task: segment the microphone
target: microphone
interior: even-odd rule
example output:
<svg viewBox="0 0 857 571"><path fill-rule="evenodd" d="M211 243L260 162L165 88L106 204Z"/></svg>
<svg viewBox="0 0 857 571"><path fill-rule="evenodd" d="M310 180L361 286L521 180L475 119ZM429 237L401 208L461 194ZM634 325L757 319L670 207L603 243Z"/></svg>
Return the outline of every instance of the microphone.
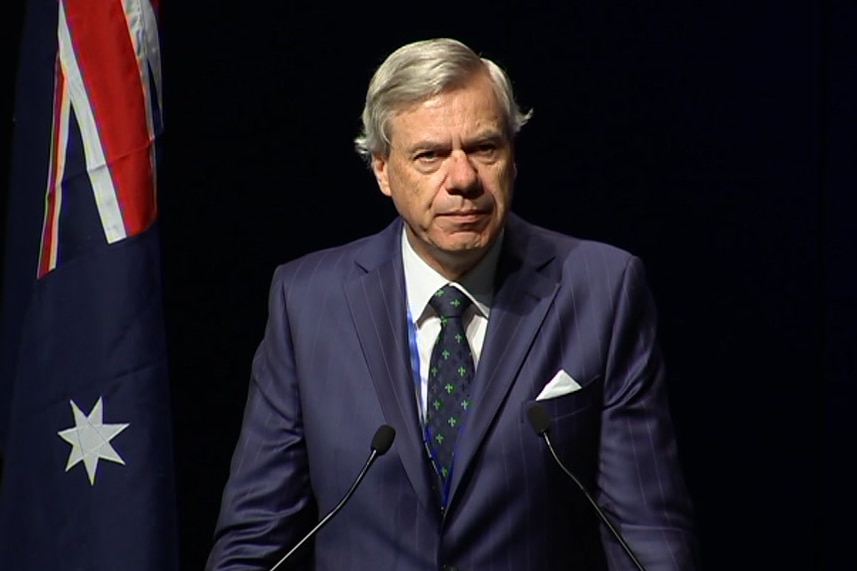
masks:
<svg viewBox="0 0 857 571"><path fill-rule="evenodd" d="M602 509L580 481L562 462L558 456L551 442L548 434L551 422L547 412L542 405L536 403L527 410L527 416L530 423L537 435L543 438L554 460L562 470L576 485L594 509L600 519L620 545L639 571L647 571L634 554L620 533L609 520Z"/></svg>
<svg viewBox="0 0 857 571"><path fill-rule="evenodd" d="M382 425L376 430L371 443L371 452L357 477L345 495L333 509L322 519L285 555L269 570L275 571L296 552L305 543L317 533L338 513L351 497L364 478L370 467L378 457L386 453L390 448L395 438L395 429L388 425Z"/></svg>

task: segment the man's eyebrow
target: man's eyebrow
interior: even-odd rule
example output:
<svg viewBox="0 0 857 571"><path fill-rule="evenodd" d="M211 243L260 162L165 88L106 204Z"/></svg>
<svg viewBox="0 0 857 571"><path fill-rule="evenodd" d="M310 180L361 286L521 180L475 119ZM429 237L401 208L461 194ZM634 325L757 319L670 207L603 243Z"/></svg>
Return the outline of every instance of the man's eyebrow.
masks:
<svg viewBox="0 0 857 571"><path fill-rule="evenodd" d="M464 140L463 145L467 147L488 142L497 142L505 140L505 137L502 131L491 129L483 132L479 133L473 137Z"/></svg>
<svg viewBox="0 0 857 571"><path fill-rule="evenodd" d="M446 141L428 139L424 139L415 142L402 149L408 154L424 151L438 151L449 150L452 146ZM466 139L462 143L463 148L467 148L488 142L497 142L505 140L505 136L503 132L494 128L486 130Z"/></svg>
<svg viewBox="0 0 857 571"><path fill-rule="evenodd" d="M452 146L449 143L438 140L424 139L426 140L420 140L413 143L404 149L409 154L421 151L438 151L448 149Z"/></svg>

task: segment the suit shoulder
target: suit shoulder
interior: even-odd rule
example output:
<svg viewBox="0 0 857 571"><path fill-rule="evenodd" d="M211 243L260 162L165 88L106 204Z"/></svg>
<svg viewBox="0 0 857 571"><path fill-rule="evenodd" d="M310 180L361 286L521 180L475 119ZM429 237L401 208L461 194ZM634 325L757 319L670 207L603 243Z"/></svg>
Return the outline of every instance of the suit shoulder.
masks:
<svg viewBox="0 0 857 571"><path fill-rule="evenodd" d="M597 261L600 265L620 270L625 268L631 261L636 259L635 255L625 250L610 244L594 240L584 239L535 225L529 225L534 238L535 247L541 247L539 243L550 244L558 258L574 264L584 260L591 262Z"/></svg>
<svg viewBox="0 0 857 571"><path fill-rule="evenodd" d="M323 289L331 287L339 287L342 282L361 270L355 262L363 253L379 242L386 242L395 231L395 223L380 232L339 245L311 252L279 265L275 270L272 282L274 287L284 287L288 289L301 288Z"/></svg>
<svg viewBox="0 0 857 571"><path fill-rule="evenodd" d="M354 258L351 254L366 238L345 244L311 252L277 266L274 272L273 280L274 284L295 284L309 281L323 283L328 283L332 280L341 281L348 272L348 268L353 267L353 263L348 262Z"/></svg>

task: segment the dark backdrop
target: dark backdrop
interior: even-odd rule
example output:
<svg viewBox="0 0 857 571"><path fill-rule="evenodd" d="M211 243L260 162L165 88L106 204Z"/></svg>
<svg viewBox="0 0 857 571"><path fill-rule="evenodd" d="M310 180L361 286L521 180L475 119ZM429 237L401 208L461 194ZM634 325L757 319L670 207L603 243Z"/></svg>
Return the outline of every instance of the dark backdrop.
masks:
<svg viewBox="0 0 857 571"><path fill-rule="evenodd" d="M482 5L378 3L348 8L303 0L266 4L166 2L162 16L166 132L162 139L161 210L183 561L186 569L201 568L208 549L232 448L237 437L252 355L264 329L268 282L277 263L381 229L395 214L352 149L366 84L385 54L405 42L437 36L454 36L506 67L523 106L536 112L519 137L516 210L527 219L563 232L612 243L638 254L646 264L659 311L680 452L696 507L707 569L841 569L844 565L853 483L840 450L853 448L853 326L854 248L852 240L855 82L850 20L855 10L836 3L722 2L715 3L586 1L578 3L505 1ZM8 10L5 82L11 86L21 9ZM11 117L11 101L4 100L3 118ZM9 141L10 122L4 119L4 140ZM7 180L8 153L0 161Z"/></svg>

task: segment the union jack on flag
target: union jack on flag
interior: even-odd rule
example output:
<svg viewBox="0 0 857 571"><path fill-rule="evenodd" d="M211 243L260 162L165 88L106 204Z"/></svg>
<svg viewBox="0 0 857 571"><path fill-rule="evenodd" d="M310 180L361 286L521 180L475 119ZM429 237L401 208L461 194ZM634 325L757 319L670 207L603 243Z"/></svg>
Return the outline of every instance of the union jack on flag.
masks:
<svg viewBox="0 0 857 571"><path fill-rule="evenodd" d="M179 568L167 353L163 312L156 182L156 142L161 129L161 73L156 0L28 0L18 79L0 336L0 567L22 571L59 567L92 571L169 571Z"/></svg>
<svg viewBox="0 0 857 571"><path fill-rule="evenodd" d="M44 223L38 273L42 276L63 262L95 245L115 242L137 234L149 227L156 218L155 137L161 127L161 72L158 31L156 19L157 0L60 0L58 4L57 48L51 145Z"/></svg>

